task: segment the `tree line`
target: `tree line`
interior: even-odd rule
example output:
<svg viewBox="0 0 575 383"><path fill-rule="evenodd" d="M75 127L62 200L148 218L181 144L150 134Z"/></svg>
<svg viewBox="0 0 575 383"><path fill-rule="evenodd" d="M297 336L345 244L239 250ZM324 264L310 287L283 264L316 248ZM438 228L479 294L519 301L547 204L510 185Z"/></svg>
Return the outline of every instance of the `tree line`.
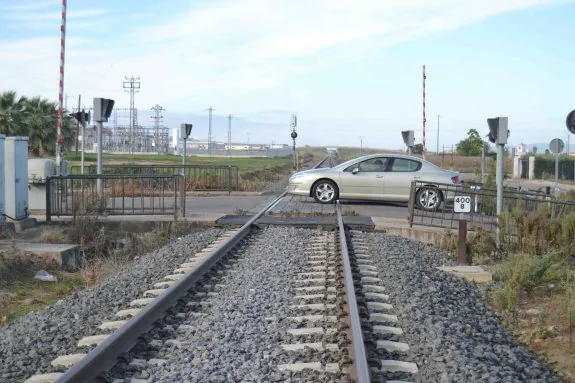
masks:
<svg viewBox="0 0 575 383"><path fill-rule="evenodd" d="M55 154L57 126L57 117L58 103L38 96L30 98L25 96L18 96L15 91L4 91L0 96L0 134L8 136L29 136L28 147L30 155L37 157L51 156ZM62 141L64 150L71 147L75 143L76 135L76 123L74 118L70 116L68 111L63 110Z"/></svg>

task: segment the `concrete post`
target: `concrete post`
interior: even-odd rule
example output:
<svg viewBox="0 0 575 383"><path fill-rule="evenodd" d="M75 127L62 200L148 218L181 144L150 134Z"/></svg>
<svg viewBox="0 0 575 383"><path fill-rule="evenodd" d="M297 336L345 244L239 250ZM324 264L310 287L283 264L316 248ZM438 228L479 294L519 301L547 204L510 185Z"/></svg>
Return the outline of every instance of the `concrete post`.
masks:
<svg viewBox="0 0 575 383"><path fill-rule="evenodd" d="M498 219L497 218L498 224L497 228L496 243L498 248L502 247L501 246L500 235L500 216L503 210L503 194L504 164L504 144L497 144L497 164L496 173L497 195L497 200L496 211Z"/></svg>
<svg viewBox="0 0 575 383"><path fill-rule="evenodd" d="M513 178L520 178L521 176L521 164L520 157L516 156L514 157L513 158Z"/></svg>
<svg viewBox="0 0 575 383"><path fill-rule="evenodd" d="M103 122L96 122L97 130L98 143L97 152L97 175L100 176L103 174L103 158L102 154L103 150ZM102 178L98 177L97 182L97 191L99 196L103 196L103 185Z"/></svg>
<svg viewBox="0 0 575 383"><path fill-rule="evenodd" d="M528 177L531 181L532 180L535 178L535 157L533 156L531 157L529 157L528 170Z"/></svg>

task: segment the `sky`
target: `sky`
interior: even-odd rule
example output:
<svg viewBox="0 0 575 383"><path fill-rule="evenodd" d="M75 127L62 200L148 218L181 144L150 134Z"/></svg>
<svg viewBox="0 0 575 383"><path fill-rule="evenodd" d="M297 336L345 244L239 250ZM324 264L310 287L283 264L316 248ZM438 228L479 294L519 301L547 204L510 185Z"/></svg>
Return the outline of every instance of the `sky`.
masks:
<svg viewBox="0 0 575 383"><path fill-rule="evenodd" d="M112 98L121 109L129 107L129 95L122 87L126 76L140 76L141 87L135 98L140 125L152 125L150 108L159 103L164 109L164 124L173 129L183 122L194 123L192 138L206 139L208 132L208 107L213 106L213 134L217 140L227 140L227 115L231 113L233 142L290 143L290 113L298 114L298 145L360 146L360 137L365 147L396 149L404 147L400 131L413 128L417 142L422 142L422 65L426 65L427 151L436 151L439 121L439 149L458 143L471 127L487 135L487 117L508 116L511 143L546 143L556 137L567 139L565 117L575 106L575 23L575 0L162 0L68 0L64 86L69 108L76 105L79 94L87 107L94 97ZM61 0L0 0L0 91L13 90L28 96L39 95L57 101L60 46Z"/></svg>

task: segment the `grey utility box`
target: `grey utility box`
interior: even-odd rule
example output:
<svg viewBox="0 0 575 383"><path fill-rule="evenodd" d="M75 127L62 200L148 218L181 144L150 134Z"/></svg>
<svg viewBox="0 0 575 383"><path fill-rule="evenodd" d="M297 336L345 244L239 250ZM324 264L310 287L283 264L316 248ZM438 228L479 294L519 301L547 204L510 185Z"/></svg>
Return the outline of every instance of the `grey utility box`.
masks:
<svg viewBox="0 0 575 383"><path fill-rule="evenodd" d="M18 220L26 218L28 214L28 137L7 137L5 140L4 156L5 162L5 215L13 219Z"/></svg>
<svg viewBox="0 0 575 383"><path fill-rule="evenodd" d="M46 181L47 177L51 177L56 175L56 168L55 161L51 159L28 159L28 173L29 195L29 207L30 211L42 210L45 211L46 207L46 191L47 185Z"/></svg>
<svg viewBox="0 0 575 383"><path fill-rule="evenodd" d="M5 199L4 194L5 196L4 173L5 173L4 169L5 167L3 162L0 166L0 226L5 223ZM4 135L0 135L0 159L4 159L5 137Z"/></svg>

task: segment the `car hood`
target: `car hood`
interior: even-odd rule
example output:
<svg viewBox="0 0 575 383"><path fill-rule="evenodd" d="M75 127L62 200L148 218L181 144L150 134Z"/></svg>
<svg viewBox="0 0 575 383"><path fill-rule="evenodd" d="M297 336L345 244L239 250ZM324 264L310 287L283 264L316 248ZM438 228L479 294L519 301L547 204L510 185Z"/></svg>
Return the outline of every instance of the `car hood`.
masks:
<svg viewBox="0 0 575 383"><path fill-rule="evenodd" d="M329 172L333 170L333 168L319 168L317 169L312 169L298 172L293 174L292 176L299 175L308 175L325 173Z"/></svg>

